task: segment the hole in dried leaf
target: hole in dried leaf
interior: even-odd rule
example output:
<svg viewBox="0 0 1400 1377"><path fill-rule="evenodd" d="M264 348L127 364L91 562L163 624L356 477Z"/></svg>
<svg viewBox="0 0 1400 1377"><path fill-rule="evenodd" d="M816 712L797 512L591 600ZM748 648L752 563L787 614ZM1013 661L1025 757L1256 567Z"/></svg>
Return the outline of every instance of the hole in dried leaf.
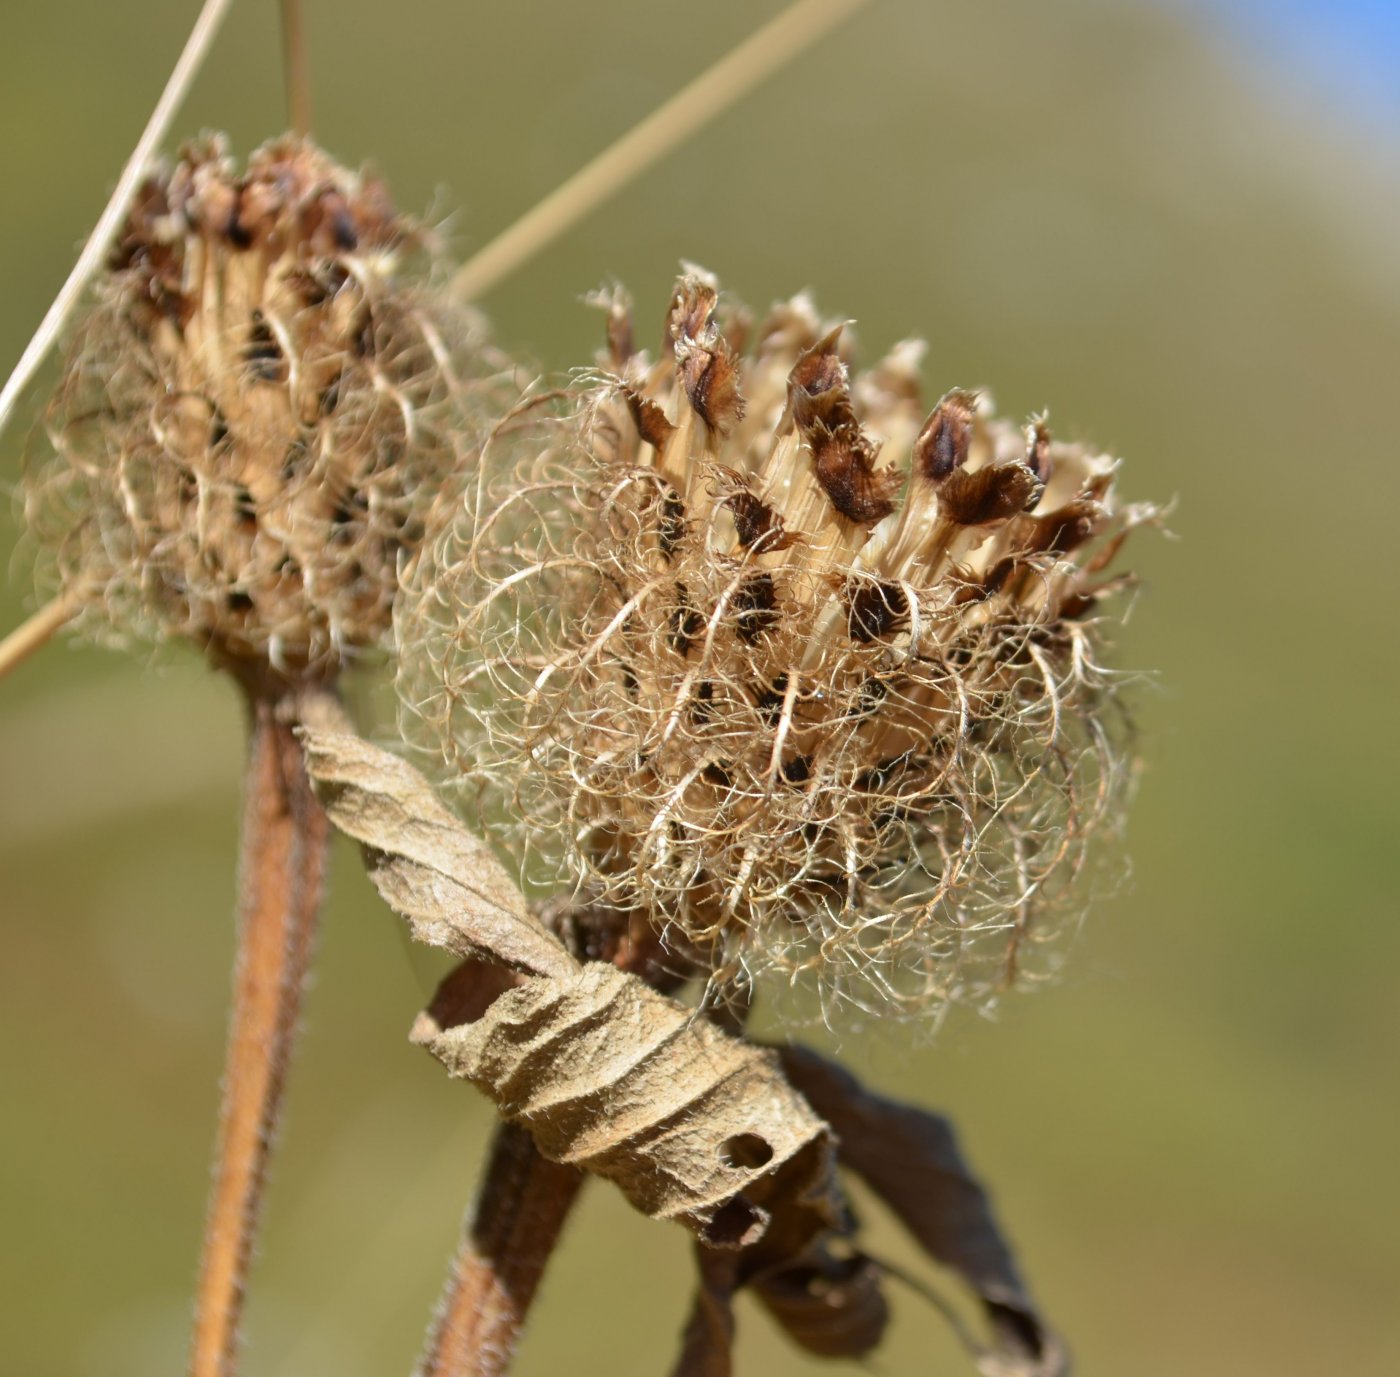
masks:
<svg viewBox="0 0 1400 1377"><path fill-rule="evenodd" d="M754 1133L742 1133L729 1138L720 1147L720 1158L726 1166L739 1169L755 1169L767 1165L773 1158L773 1148L763 1137Z"/></svg>
<svg viewBox="0 0 1400 1377"><path fill-rule="evenodd" d="M714 1247L728 1247L745 1246L757 1239L766 1222L763 1214L742 1195L737 1195L718 1210L705 1228L703 1236L705 1242Z"/></svg>

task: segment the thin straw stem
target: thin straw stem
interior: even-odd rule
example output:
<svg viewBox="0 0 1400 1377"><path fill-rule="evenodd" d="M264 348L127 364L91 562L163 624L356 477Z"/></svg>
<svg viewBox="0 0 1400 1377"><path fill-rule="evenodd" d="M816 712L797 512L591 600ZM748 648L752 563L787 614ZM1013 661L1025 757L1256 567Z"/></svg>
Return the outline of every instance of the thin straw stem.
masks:
<svg viewBox="0 0 1400 1377"><path fill-rule="evenodd" d="M292 131L305 138L310 133L312 121L308 50L305 41L302 5L299 0L281 0L284 70L288 115Z"/></svg>
<svg viewBox="0 0 1400 1377"><path fill-rule="evenodd" d="M503 1123L495 1131L470 1223L466 1227L415 1377L499 1377L508 1370L541 1277L585 1177L576 1168L548 1161L540 1155L526 1129Z"/></svg>
<svg viewBox="0 0 1400 1377"><path fill-rule="evenodd" d="M570 229L616 191L650 167L862 7L870 0L798 0L700 75L596 157L468 260L453 277L452 289L466 300L480 297Z"/></svg>
<svg viewBox="0 0 1400 1377"><path fill-rule="evenodd" d="M235 1370L246 1278L256 1239L267 1167L278 1119L322 895L329 826L306 773L302 748L294 733L293 699L249 689L250 737L241 846L239 931L233 1007L227 1044L213 1189L206 1223L189 1372L195 1377L230 1377Z"/></svg>
<svg viewBox="0 0 1400 1377"><path fill-rule="evenodd" d="M45 645L78 612L82 599L71 591L54 599L42 607L0 641L0 680Z"/></svg>
<svg viewBox="0 0 1400 1377"><path fill-rule="evenodd" d="M19 397L48 354L96 268L107 251L156 146L165 135L228 10L232 0L205 0L188 40L112 194L69 275L0 393L0 434L5 428Z"/></svg>

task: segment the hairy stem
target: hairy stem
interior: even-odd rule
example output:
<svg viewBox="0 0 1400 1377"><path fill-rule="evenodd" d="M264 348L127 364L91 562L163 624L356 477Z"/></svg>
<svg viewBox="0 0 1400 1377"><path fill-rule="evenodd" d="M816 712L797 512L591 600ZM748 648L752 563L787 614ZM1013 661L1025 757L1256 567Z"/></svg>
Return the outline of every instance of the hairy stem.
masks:
<svg viewBox="0 0 1400 1377"><path fill-rule="evenodd" d="M492 1377L507 1372L538 1284L584 1178L576 1168L548 1161L540 1155L526 1129L503 1123L495 1131L473 1212L464 1232L416 1377Z"/></svg>
<svg viewBox="0 0 1400 1377"><path fill-rule="evenodd" d="M205 1230L190 1367L191 1377L229 1377L234 1372L247 1273L254 1248L270 1151L274 1140L322 893L329 826L306 774L301 746L294 734L296 701L293 695L248 688L250 731L240 865L239 930L233 1004L227 1045L212 1195Z"/></svg>
<svg viewBox="0 0 1400 1377"><path fill-rule="evenodd" d="M696 1254L699 1282L682 1338L682 1350L671 1377L731 1377L733 1366L734 1320L732 1309L733 1294L737 1286L740 1255L737 1250L714 1250L697 1243Z"/></svg>

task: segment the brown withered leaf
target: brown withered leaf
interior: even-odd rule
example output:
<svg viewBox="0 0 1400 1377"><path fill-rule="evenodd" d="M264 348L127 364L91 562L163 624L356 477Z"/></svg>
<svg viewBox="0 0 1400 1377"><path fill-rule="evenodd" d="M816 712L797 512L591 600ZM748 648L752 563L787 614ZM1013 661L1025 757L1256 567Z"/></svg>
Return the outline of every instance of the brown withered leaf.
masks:
<svg viewBox="0 0 1400 1377"><path fill-rule="evenodd" d="M368 875L389 906L406 918L415 939L465 957L485 957L526 973L569 979L578 968L559 941L536 921L514 882L483 841L471 835L439 801L428 782L407 763L349 733L327 730L318 724L301 731L309 772L332 823L363 846Z"/></svg>
<svg viewBox="0 0 1400 1377"><path fill-rule="evenodd" d="M763 1274L750 1282L751 1289L775 1321L799 1347L819 1357L856 1359L871 1353L881 1343L890 1315L883 1289L884 1272L880 1265L860 1252L841 1256L828 1246L830 1240L823 1240L792 1264Z"/></svg>
<svg viewBox="0 0 1400 1377"><path fill-rule="evenodd" d="M469 1080L492 1099L505 1120L528 1126L542 1155L614 1181L635 1207L652 1217L678 1220L712 1248L754 1248L770 1236L784 1252L804 1245L843 1217L834 1189L832 1146L826 1126L787 1084L775 1053L732 1037L714 1024L610 965L590 962L569 979L525 978L490 1002L478 1016L444 1026L431 1011L419 1017L412 1039L432 1052L453 1076Z"/></svg>
<svg viewBox="0 0 1400 1377"><path fill-rule="evenodd" d="M780 1051L789 1079L839 1135L841 1163L864 1179L932 1258L958 1273L980 1297L993 1334L993 1349L978 1356L978 1368L987 1377L1068 1377L1071 1360L1061 1340L1050 1330L1028 1294L1009 1246L996 1221L989 1198L963 1158L951 1123L940 1115L903 1104L866 1089L845 1068L809 1049L794 1047Z"/></svg>

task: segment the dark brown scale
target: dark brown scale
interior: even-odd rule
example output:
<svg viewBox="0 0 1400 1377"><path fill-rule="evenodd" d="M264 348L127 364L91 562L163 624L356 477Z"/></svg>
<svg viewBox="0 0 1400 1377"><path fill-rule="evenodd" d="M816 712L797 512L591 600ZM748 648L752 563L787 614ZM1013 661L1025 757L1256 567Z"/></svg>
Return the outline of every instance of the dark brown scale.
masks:
<svg viewBox="0 0 1400 1377"><path fill-rule="evenodd" d="M740 489L722 500L732 511L740 545L757 553L770 553L788 548L800 538L785 531L783 519L775 509L763 502L747 489Z"/></svg>
<svg viewBox="0 0 1400 1377"><path fill-rule="evenodd" d="M733 784L733 779L729 770L722 761L712 761L703 768L701 777L708 783L718 788L725 789L731 788Z"/></svg>
<svg viewBox="0 0 1400 1377"><path fill-rule="evenodd" d="M773 574L761 572L750 576L740 586L733 601L737 610L736 631L741 640L752 644L778 621L777 598Z"/></svg>
<svg viewBox="0 0 1400 1377"><path fill-rule="evenodd" d="M1042 483L1047 482L1050 474L1050 452L1051 438L1048 428L1043 421L1036 421L1033 426L1026 459L1027 466Z"/></svg>
<svg viewBox="0 0 1400 1377"><path fill-rule="evenodd" d="M1018 462L997 466L988 466L972 472L962 469L955 470L939 487L940 512L950 521L965 526L979 526L1006 519L1023 512L1039 498L1043 485L1024 464Z"/></svg>
<svg viewBox="0 0 1400 1377"><path fill-rule="evenodd" d="M284 382L288 373L281 348L261 312L254 312L248 344L244 352L244 360L248 365L254 380L266 382Z"/></svg>
<svg viewBox="0 0 1400 1377"><path fill-rule="evenodd" d="M674 488L668 485L662 497L658 533L658 545L663 557L670 561L684 536L686 527L684 502Z"/></svg>
<svg viewBox="0 0 1400 1377"><path fill-rule="evenodd" d="M869 643L894 631L904 623L908 614L908 601L903 589L896 584L866 580L851 581L847 589L848 632L853 640L860 643Z"/></svg>
<svg viewBox="0 0 1400 1377"><path fill-rule="evenodd" d="M257 524L257 507L250 489L244 485L240 484L235 486L234 493L234 508L241 526L248 530L256 530Z"/></svg>
<svg viewBox="0 0 1400 1377"><path fill-rule="evenodd" d="M894 510L894 499L902 480L897 470L888 467L877 473L873 468L874 448L858 427L847 427L835 433L822 433L819 429L805 436L812 448L816 475L837 511L851 521L872 526Z"/></svg>
<svg viewBox="0 0 1400 1377"><path fill-rule="evenodd" d="M676 428L667 418L662 407L633 388L625 388L624 395L641 440L660 451L664 450Z"/></svg>
<svg viewBox="0 0 1400 1377"><path fill-rule="evenodd" d="M1098 604L1098 596L1093 593L1079 593L1068 596L1061 605L1060 615L1063 620L1072 621L1081 620L1096 608Z"/></svg>
<svg viewBox="0 0 1400 1377"><path fill-rule="evenodd" d="M223 233L234 249L245 250L251 248L254 242L254 234L242 223L238 206L236 202L231 208Z"/></svg>
<svg viewBox="0 0 1400 1377"><path fill-rule="evenodd" d="M846 368L835 352L840 332L837 328L801 355L788 376L788 403L792 419L812 453L817 477L838 513L850 520L872 525L893 510L893 498L901 482L899 475L889 468L878 474L873 470L874 448L859 426L850 400Z"/></svg>
<svg viewBox="0 0 1400 1377"><path fill-rule="evenodd" d="M332 218L334 240L337 248L346 252L352 252L359 247L359 236L352 217L348 209L342 201Z"/></svg>
<svg viewBox="0 0 1400 1377"><path fill-rule="evenodd" d="M713 709L714 685L709 681L703 681L698 685L690 706L691 717L698 724L703 724L713 720L714 713Z"/></svg>
<svg viewBox="0 0 1400 1377"><path fill-rule="evenodd" d="M722 339L713 347L696 345L688 349L679 361L678 373L692 407L711 431L722 437L727 435L743 414L744 404L739 392L737 363Z"/></svg>
<svg viewBox="0 0 1400 1377"><path fill-rule="evenodd" d="M913 460L915 471L932 481L941 482L966 462L971 446L975 413L975 395L955 390L944 397L930 415L913 448Z"/></svg>
<svg viewBox="0 0 1400 1377"><path fill-rule="evenodd" d="M671 646L679 655L686 656L705 628L705 618L696 610L691 602L688 590L685 585L677 583L676 588L677 602L670 615L671 627Z"/></svg>
<svg viewBox="0 0 1400 1377"><path fill-rule="evenodd" d="M755 705L765 725L772 726L777 723L786 695L788 680L786 675L779 675L774 680L771 686L754 692Z"/></svg>
<svg viewBox="0 0 1400 1377"><path fill-rule="evenodd" d="M715 289L694 277L681 280L673 297L667 320L667 343L675 343L686 337L699 339L712 319L718 299Z"/></svg>
<svg viewBox="0 0 1400 1377"><path fill-rule="evenodd" d="M1099 505L1091 500L1081 498L1058 510L1037 518L1026 541L1026 548L1030 551L1067 555L1093 537L1100 525L1101 511Z"/></svg>
<svg viewBox="0 0 1400 1377"><path fill-rule="evenodd" d="M692 408L716 435L725 437L743 415L744 403L739 391L738 360L714 323L717 295L713 288L695 279L687 279L677 291L668 320L668 336L674 347L678 376Z"/></svg>

